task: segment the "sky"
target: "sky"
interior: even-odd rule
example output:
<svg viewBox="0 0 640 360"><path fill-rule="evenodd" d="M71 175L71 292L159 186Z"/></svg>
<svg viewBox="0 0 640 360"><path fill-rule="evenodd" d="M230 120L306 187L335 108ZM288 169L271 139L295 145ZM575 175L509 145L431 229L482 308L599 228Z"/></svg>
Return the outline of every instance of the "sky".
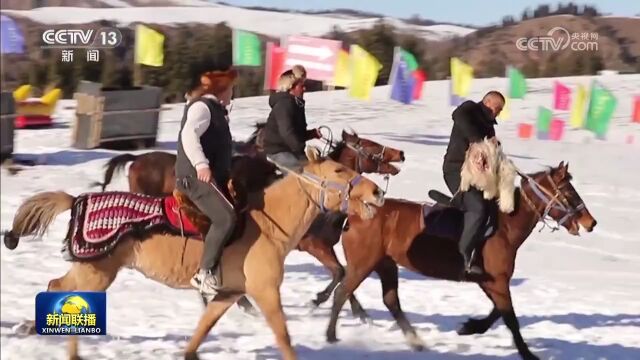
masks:
<svg viewBox="0 0 640 360"><path fill-rule="evenodd" d="M526 7L534 8L539 4L551 4L553 10L559 1L541 0L490 0L486 1L470 0L435 1L419 0L301 0L297 1L287 0L225 0L226 3L243 6L258 6L284 8L299 10L318 10L340 8L347 8L368 11L401 18L410 17L414 14L418 14L423 18L437 21L482 26L500 22L505 15L519 16ZM624 16L634 16L640 14L640 3L636 0L599 0L597 1L572 1L579 5L587 4L594 5L603 13ZM560 2L565 3L570 2L566 0Z"/></svg>

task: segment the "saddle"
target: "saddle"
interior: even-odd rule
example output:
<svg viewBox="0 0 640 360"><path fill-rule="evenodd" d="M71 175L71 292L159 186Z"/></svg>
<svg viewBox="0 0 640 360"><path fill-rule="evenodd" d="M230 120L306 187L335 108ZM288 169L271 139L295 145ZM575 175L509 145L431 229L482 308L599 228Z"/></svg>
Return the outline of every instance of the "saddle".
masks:
<svg viewBox="0 0 640 360"><path fill-rule="evenodd" d="M459 198L453 198L436 190L430 190L428 193L429 197L437 203L433 204L428 203L423 205L423 215L425 228L424 233L426 235L459 240L462 233L464 221L464 209ZM483 228L483 238L486 239L492 236L497 231L498 207L494 200L490 204L488 218Z"/></svg>
<svg viewBox="0 0 640 360"><path fill-rule="evenodd" d="M69 228L62 251L65 258L71 261L95 259L109 254L125 236L132 236L142 240L155 232L168 232L175 235L180 235L201 240L208 230L210 222L186 196L176 191L173 196L157 197L127 192L112 191L112 192L82 194L76 198L71 211L71 218ZM236 225L232 239L240 235L244 229L245 220L244 216L238 216L238 221Z"/></svg>

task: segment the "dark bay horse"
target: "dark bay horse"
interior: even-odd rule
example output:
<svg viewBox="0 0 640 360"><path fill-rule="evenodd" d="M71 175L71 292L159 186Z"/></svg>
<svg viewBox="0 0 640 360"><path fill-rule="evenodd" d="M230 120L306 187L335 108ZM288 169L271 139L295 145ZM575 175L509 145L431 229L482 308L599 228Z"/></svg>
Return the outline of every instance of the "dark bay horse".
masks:
<svg viewBox="0 0 640 360"><path fill-rule="evenodd" d="M530 175L521 174L522 180L515 193L516 207L512 214L499 213L496 230L485 242L480 257L487 275L477 279L467 279L462 276L463 261L456 248L461 231L462 215L457 208L440 205L425 205L432 206L427 217L423 217L423 204L401 200L387 199L383 207L378 209L374 218L366 221L348 216L348 229L343 233L342 242L347 263L345 278L336 290L327 332L327 341L336 342L336 328L338 315L345 301L368 275L375 270L382 283L383 301L414 350L422 350L424 344L401 310L398 294L398 264L423 275L439 279L476 282L493 303L494 307L487 317L480 319L469 319L458 331L459 335L483 334L501 317L511 332L519 354L524 359L537 359L523 340L512 302L509 285L514 269L517 250L529 236L539 221L546 223L548 217L556 221L573 235L579 235L580 225L590 233L597 223L570 182L571 178L567 166L562 161L558 167Z"/></svg>
<svg viewBox="0 0 640 360"><path fill-rule="evenodd" d="M174 170L176 155L157 151L141 155L125 154L113 158L107 163L104 182L100 184L104 190L118 169L123 169L127 162L133 161L128 176L130 191L155 196L169 195L173 192L175 181ZM361 137L356 133L350 133L343 131L341 135L342 140L332 145L328 157L360 173L376 173L384 175L397 175L400 170L391 163L405 161L404 152ZM320 291L312 302L316 307L328 300L335 288L344 276L344 268L338 260L333 247L340 239L342 226L346 216L337 214L327 214L316 219L307 233L300 242L297 249L309 253L324 265L332 273L332 281L324 290ZM261 139L264 123L256 123L256 129L245 143L235 143L237 153L259 154L263 152ZM354 314L364 321L366 314L354 297L351 303ZM239 303L247 312L253 307L243 297Z"/></svg>

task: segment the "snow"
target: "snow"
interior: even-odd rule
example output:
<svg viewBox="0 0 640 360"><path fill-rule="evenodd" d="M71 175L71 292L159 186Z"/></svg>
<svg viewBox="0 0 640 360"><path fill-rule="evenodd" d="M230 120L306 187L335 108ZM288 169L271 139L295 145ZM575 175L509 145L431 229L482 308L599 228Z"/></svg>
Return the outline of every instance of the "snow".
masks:
<svg viewBox="0 0 640 360"><path fill-rule="evenodd" d="M640 349L640 222L640 170L637 163L640 145L624 143L629 135L640 139L640 125L630 123L632 100L640 88L640 74L596 77L614 92L619 101L607 140L597 140L586 130L570 130L561 142L516 139L517 122L534 122L537 106L551 106L554 79L570 85L589 85L593 77L528 80L530 92L525 99L511 101L512 119L501 121L496 129L505 149L524 172L533 172L569 160L574 185L598 223L594 231L575 238L565 231L533 233L520 250L512 286L512 296L524 337L533 351L544 359L639 359ZM311 312L308 302L328 283L329 275L312 256L295 251L288 256L282 294L289 330L300 359L322 360L393 359L518 359L510 333L500 320L485 334L463 337L454 333L458 325L470 316L479 317L487 315L492 306L477 286L429 279L403 269L400 273L400 298L404 310L425 341L428 349L422 353L411 352L382 302L379 282L374 275L367 279L355 293L374 319L374 325L362 325L344 308L338 326L339 343L331 345L324 342L330 302ZM408 106L388 100L389 87L377 87L369 103L350 99L344 91L307 94L307 116L310 126L328 125L337 136L344 127L351 127L364 136L405 151L407 158L400 174L390 180L389 196L425 202L429 188L445 190L440 168L451 124L447 81L426 82L423 100ZM195 291L171 289L124 269L108 291L108 336L81 338L80 353L98 359L179 359L203 309ZM61 189L75 195L93 190L89 184L102 178L105 161L119 152L98 149L85 151L70 148L71 99L59 102L53 129L16 130L16 158L33 160L38 164L14 175L1 171L1 229L9 230L15 210L25 198L38 192ZM43 239L23 239L16 250L1 249L1 305L0 342L2 359L65 359L64 337L16 336L11 327L25 319L33 319L35 294L46 289L48 281L64 274L70 266L58 254L68 221L69 211L61 214ZM222 318L200 348L201 359L263 359L280 358L273 336L262 317L253 318L234 307ZM230 115L233 137L244 140L251 132L253 122L266 120L268 109L266 97L238 98ZM171 104L169 111L162 112L158 147L173 151L183 104ZM506 79L474 79L472 98L477 100L489 89L505 89ZM109 189L126 190L126 176L118 175ZM340 259L344 261L340 245L336 246ZM565 120L569 114L562 112L557 115Z"/></svg>
<svg viewBox="0 0 640 360"><path fill-rule="evenodd" d="M132 23L144 23L170 25L193 23L215 24L225 22L231 27L275 37L295 34L299 35L320 36L330 33L335 26L347 31L371 28L381 19L377 18L355 19L317 15L252 10L212 3L207 6L198 2L187 1L176 3L182 6L164 7L127 7L105 8L43 7L30 10L1 10L4 15L26 17L37 22L47 24L80 24L102 20L116 21L119 26L126 26ZM427 26L411 25L393 18L384 18L388 22L394 24L398 29L418 35L430 40L436 40L456 36L464 36L476 30L475 29L451 25L437 25Z"/></svg>

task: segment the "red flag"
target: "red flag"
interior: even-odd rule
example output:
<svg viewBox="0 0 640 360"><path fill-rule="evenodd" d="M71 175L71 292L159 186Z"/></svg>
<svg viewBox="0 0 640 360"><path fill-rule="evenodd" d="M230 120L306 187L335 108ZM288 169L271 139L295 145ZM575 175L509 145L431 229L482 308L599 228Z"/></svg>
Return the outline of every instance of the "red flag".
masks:
<svg viewBox="0 0 640 360"><path fill-rule="evenodd" d="M518 137L522 139L527 139L531 138L533 131L533 125L524 123L520 123L518 126Z"/></svg>
<svg viewBox="0 0 640 360"><path fill-rule="evenodd" d="M570 99L571 91L568 87L556 81L554 84L554 109L563 110L569 110Z"/></svg>
<svg viewBox="0 0 640 360"><path fill-rule="evenodd" d="M412 75L414 79L414 83L412 99L417 100L421 98L423 85L424 82L427 78L426 74L421 70L417 70L413 71Z"/></svg>
<svg viewBox="0 0 640 360"><path fill-rule="evenodd" d="M636 96L635 98L633 115L632 120L632 122L640 123L640 96Z"/></svg>
<svg viewBox="0 0 640 360"><path fill-rule="evenodd" d="M264 90L273 90L277 89L279 76L283 73L285 57L285 49L278 46L269 41L266 45L266 51L264 85Z"/></svg>

